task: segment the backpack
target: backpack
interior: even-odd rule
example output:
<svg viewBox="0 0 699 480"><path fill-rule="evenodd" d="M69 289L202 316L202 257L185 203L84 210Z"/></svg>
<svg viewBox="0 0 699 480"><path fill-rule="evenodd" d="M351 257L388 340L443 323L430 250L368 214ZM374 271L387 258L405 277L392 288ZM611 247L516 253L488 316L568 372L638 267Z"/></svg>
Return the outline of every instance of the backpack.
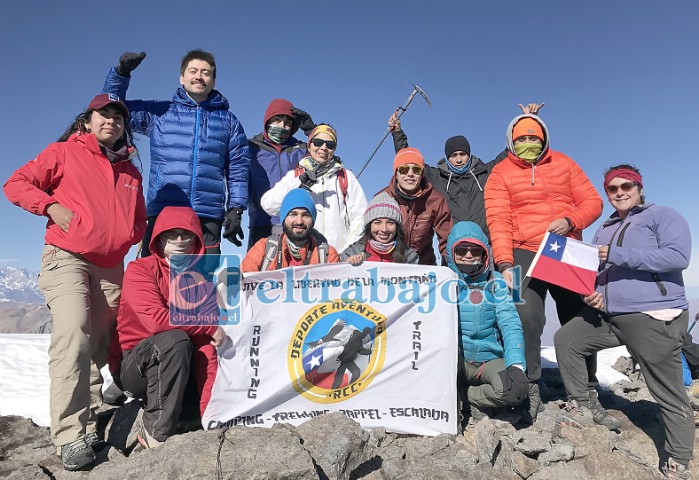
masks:
<svg viewBox="0 0 699 480"><path fill-rule="evenodd" d="M345 204L347 199L348 193L348 181L345 168L344 167L336 172L341 192L343 196L343 200ZM296 177L298 177L305 172L305 168L301 166L297 166L294 171Z"/></svg>
<svg viewBox="0 0 699 480"><path fill-rule="evenodd" d="M281 265L282 261L281 257L282 251L279 247L279 242L283 232L281 224L272 226L272 234L267 239L263 261L259 271L266 271L270 264L278 257L276 265ZM319 264L323 264L327 263L328 253L328 243L324 236L319 232L311 228L311 234L316 242L318 253ZM311 253L309 250L304 261L304 266L310 263Z"/></svg>

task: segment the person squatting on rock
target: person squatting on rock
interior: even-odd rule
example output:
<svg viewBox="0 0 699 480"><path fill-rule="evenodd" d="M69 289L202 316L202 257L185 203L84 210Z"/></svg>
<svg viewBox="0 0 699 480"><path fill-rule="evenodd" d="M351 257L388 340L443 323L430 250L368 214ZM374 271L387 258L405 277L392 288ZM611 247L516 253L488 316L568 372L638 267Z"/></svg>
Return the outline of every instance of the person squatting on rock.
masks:
<svg viewBox="0 0 699 480"><path fill-rule="evenodd" d="M4 192L11 202L34 214L48 217L39 281L39 285L53 319L49 356L51 435L66 470L78 470L92 465L95 460L94 447L100 442L97 433L97 410L102 404L102 377L99 370L106 364L120 297L123 273L123 260L130 247L142 239L146 225L146 213L141 174L131 162L137 153L127 124L129 116L128 108L113 95L102 94L96 96L56 142L51 144L34 159L14 172L4 185Z"/></svg>
<svg viewBox="0 0 699 480"><path fill-rule="evenodd" d="M406 245L405 235L402 228L402 219L400 209L395 200L385 192L381 192L370 201L364 216L365 229L362 238L346 249L340 256L340 260L356 266L366 261L416 264L420 261L417 253Z"/></svg>
<svg viewBox="0 0 699 480"><path fill-rule="evenodd" d="M183 57L180 68L179 85L171 101L123 100L131 111L130 125L134 132L150 138L150 169L147 196L148 227L142 243L141 253L144 257L150 254L148 249L155 219L165 206L192 206L200 220L207 253L220 254L221 230L224 238L241 247L244 235L241 225L242 213L248 205L248 180L250 159L247 140L242 125L229 109L229 101L215 89L216 65L213 54L200 50L192 50ZM113 93L124 99L131 80L131 72L137 68L147 54L127 52L120 57L118 66L110 70L103 88L103 93Z"/></svg>
<svg viewBox="0 0 699 480"><path fill-rule="evenodd" d="M447 242L447 265L458 275L458 312L460 341L459 378L459 390L466 390L466 397L471 407L471 417L477 420L484 416L485 412L493 408L518 406L528 398L528 381L525 374L526 364L524 352L524 340L520 320L511 295L500 273L493 270L492 257L486 236L475 222L458 222L452 229Z"/></svg>
<svg viewBox="0 0 699 480"><path fill-rule="evenodd" d="M310 264L337 263L339 259L336 249L327 242L314 228L316 220L316 206L311 195L306 189L298 188L289 191L282 201L279 212L279 216L282 221L283 234L273 234L269 237L259 240L249 251L241 263L241 271L245 273L250 272L265 271Z"/></svg>
<svg viewBox="0 0 699 480"><path fill-rule="evenodd" d="M442 195L434 189L424 176L424 158L417 148L408 147L401 150L394 156L393 173L388 186L381 191L390 195L398 204L401 212L402 226L406 239L407 245L419 255L419 263L425 265L436 265L436 256L432 245L435 234L437 235L440 253L444 258L447 239L451 226L451 215L446 201Z"/></svg>
<svg viewBox="0 0 699 480"><path fill-rule="evenodd" d="M263 132L248 140L251 158L248 208L250 233L248 237L248 251L259 239L268 237L272 232L272 226L280 223L278 216L270 216L261 207L261 196L268 191L290 171L296 168L300 160L307 155L307 144L298 140L292 135L300 129L308 136L316 126L310 116L304 111L294 107L287 99L275 99L270 102L264 115Z"/></svg>
<svg viewBox="0 0 699 480"><path fill-rule="evenodd" d="M690 478L688 464L693 455L695 433L693 415L683 380L681 352L688 325L689 316L682 272L689 266L691 251L691 236L688 222L672 208L646 202L643 190L643 179L637 168L627 164L610 167L604 177L604 189L615 212L598 228L591 243L599 246L600 265L596 281L596 292L584 299L587 305L578 315L556 332L554 339L559 368L569 400L564 413L558 417L558 422L579 426L588 426L605 422L589 410L585 359L599 350L624 345L638 362L650 393L660 407L665 433L664 449L669 456L660 468L665 478Z"/></svg>
<svg viewBox="0 0 699 480"><path fill-rule="evenodd" d="M188 382L194 376L199 402L196 408L202 416L209 400L217 369L217 348L227 338L224 330L215 324L219 314L215 286L211 280L203 283L193 290L191 285L180 285L181 282L192 281L191 277L184 277L176 282L170 281L174 255L178 262L192 262L206 253L200 222L194 210L189 207L169 207L164 208L156 219L150 244L150 256L132 261L126 269L117 325L117 336L122 357L119 370L114 376L120 387L129 395L139 400L144 410L138 440L145 448L156 447L176 433ZM171 318L172 301L177 309L179 318ZM185 301L197 305L196 312L187 309ZM171 285L180 286L179 291L172 291ZM118 358L109 365L118 365ZM188 293L197 297L183 297Z"/></svg>
<svg viewBox="0 0 699 480"><path fill-rule="evenodd" d="M594 222L602 213L602 200L584 172L571 158L549 148L549 133L543 121L535 115L526 114L513 118L506 131L508 157L494 167L485 188L486 217L491 236L494 261L509 287L513 287L513 267L518 266L523 274L527 271L544 236L547 231L577 239L582 239L582 230ZM530 413L532 422L543 408L538 385L541 375L541 337L546 322L545 301L547 291L553 297L561 325L565 324L583 308L584 304L578 294L538 279L532 279L521 294L522 301L516 304L523 328L530 390ZM595 373L595 357L591 355L588 359L589 384L592 389L597 384Z"/></svg>
<svg viewBox="0 0 699 480"><path fill-rule="evenodd" d="M335 153L337 146L337 133L330 125L320 124L313 129L308 138L308 155L301 160L297 169L289 172L267 192L262 196L261 204L268 215L273 216L279 214L281 203L289 191L300 187L308 190L315 204L317 215L315 227L338 252L342 252L361 237L363 228L363 216L367 206L366 196L360 184L352 172L344 167L341 159Z"/></svg>

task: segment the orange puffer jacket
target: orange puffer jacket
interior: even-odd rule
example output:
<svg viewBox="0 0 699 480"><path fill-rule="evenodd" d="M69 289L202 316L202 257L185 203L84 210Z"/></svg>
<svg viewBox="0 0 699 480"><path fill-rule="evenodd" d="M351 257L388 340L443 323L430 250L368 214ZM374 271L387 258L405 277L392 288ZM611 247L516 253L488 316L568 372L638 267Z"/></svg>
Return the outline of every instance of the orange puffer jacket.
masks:
<svg viewBox="0 0 699 480"><path fill-rule="evenodd" d="M507 131L508 147L508 158L494 167L485 188L485 202L487 222L491 235L492 249L495 262L500 268L513 265L513 249L518 248L536 252L550 223L556 219L569 218L573 227L567 236L582 239L582 230L598 219L602 212L603 201L586 175L576 162L562 153L548 149L548 132L541 118L530 115L522 115L512 121ZM543 152L533 163L526 162L515 155L511 136L513 126L524 116L532 117L542 125L546 139Z"/></svg>

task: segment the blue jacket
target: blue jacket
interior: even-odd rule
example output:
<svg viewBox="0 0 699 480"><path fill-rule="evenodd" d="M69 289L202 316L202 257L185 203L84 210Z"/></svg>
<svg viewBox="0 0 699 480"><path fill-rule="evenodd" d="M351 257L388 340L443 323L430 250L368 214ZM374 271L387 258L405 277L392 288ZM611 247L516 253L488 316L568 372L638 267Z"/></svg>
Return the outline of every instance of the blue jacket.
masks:
<svg viewBox="0 0 699 480"><path fill-rule="evenodd" d="M278 216L269 216L260 205L261 196L272 188L288 171L293 170L306 155L306 144L292 137L287 140L279 152L265 141L263 134L259 134L249 140L250 158L251 157L249 187L249 226L251 227L280 224Z"/></svg>
<svg viewBox="0 0 699 480"><path fill-rule="evenodd" d="M465 360L470 362L481 363L504 357L506 367L520 363L526 370L523 333L520 319L509 291L500 273L493 271L492 256L487 238L480 227L475 222L463 221L454 225L448 237L446 253L447 265L458 274L459 306L459 330L461 338L462 353ZM460 272L454 261L453 248L462 239L481 245L487 250L487 256L484 260L488 265L485 271L474 279Z"/></svg>
<svg viewBox="0 0 699 480"><path fill-rule="evenodd" d="M147 193L147 216L155 216L166 206L191 206L199 216L222 220L227 208L237 207L245 210L248 203L248 180L250 159L246 136L241 124L229 109L228 101L217 90L212 90L207 100L197 105L180 86L171 101L124 100L131 113L130 124L133 131L150 137L150 169ZM122 77L112 67L105 82L103 93L114 93L124 99L131 77Z"/></svg>
<svg viewBox="0 0 699 480"><path fill-rule="evenodd" d="M598 229L593 239L594 245L609 245L607 262L601 263L595 289L604 296L605 310L612 315L673 308L688 309L682 272L689 265L691 252L691 236L688 222L673 208L649 204L632 208L625 219L621 219L616 212Z"/></svg>

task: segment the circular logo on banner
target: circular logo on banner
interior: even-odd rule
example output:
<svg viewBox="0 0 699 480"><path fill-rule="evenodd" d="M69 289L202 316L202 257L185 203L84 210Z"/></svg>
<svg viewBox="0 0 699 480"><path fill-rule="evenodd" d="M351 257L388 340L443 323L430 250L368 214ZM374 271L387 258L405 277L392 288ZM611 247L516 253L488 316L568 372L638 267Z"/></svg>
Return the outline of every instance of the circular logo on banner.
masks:
<svg viewBox="0 0 699 480"><path fill-rule="evenodd" d="M295 389L306 398L317 403L337 403L352 397L365 389L382 369L385 357L386 345L386 317L367 304L350 299L320 303L306 312L297 323L288 348L288 370Z"/></svg>

